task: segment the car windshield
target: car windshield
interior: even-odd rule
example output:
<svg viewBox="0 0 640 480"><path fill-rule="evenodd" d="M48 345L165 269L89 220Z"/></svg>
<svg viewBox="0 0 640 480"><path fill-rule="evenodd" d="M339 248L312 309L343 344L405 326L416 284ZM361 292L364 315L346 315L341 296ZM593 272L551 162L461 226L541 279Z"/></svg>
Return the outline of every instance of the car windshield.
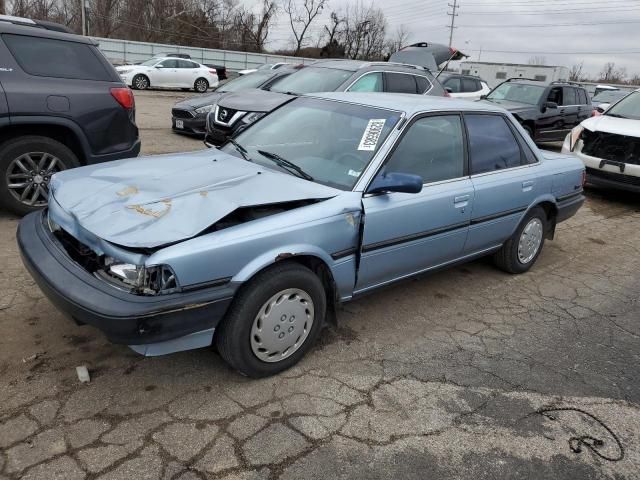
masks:
<svg viewBox="0 0 640 480"><path fill-rule="evenodd" d="M619 91L619 90L617 91L603 91L592 98L592 103L610 103L618 100L626 96L628 92Z"/></svg>
<svg viewBox="0 0 640 480"><path fill-rule="evenodd" d="M305 94L309 93L330 92L334 91L346 80L353 75L353 72L339 69L316 67L307 67L289 76L277 84L277 87L272 88L273 91L284 93Z"/></svg>
<svg viewBox="0 0 640 480"><path fill-rule="evenodd" d="M502 100L526 104L535 105L539 103L541 97L544 93L546 87L542 86L518 83L509 83L503 83L494 89L487 97L489 100Z"/></svg>
<svg viewBox="0 0 640 480"><path fill-rule="evenodd" d="M234 142L225 144L221 150L242 159L244 152L248 159L269 168L278 168L293 175L309 178L318 183L344 190L351 190L377 151L402 116L400 112L334 101L301 97L283 106L235 137ZM283 159L290 165L285 165Z"/></svg>
<svg viewBox="0 0 640 480"><path fill-rule="evenodd" d="M608 116L631 119L640 120L640 92L633 92L608 109L604 115Z"/></svg>
<svg viewBox="0 0 640 480"><path fill-rule="evenodd" d="M250 74L242 76L228 82L219 88L218 91L223 92L234 92L246 89L256 88L259 87L274 76L274 74L270 72L255 72Z"/></svg>

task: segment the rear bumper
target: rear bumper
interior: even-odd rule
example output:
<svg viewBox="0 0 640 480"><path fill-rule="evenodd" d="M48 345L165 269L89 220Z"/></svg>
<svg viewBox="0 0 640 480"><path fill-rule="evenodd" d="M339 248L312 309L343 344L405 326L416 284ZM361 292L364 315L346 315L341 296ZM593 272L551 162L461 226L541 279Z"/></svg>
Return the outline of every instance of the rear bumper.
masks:
<svg viewBox="0 0 640 480"><path fill-rule="evenodd" d="M559 198L557 204L557 210L556 222L559 223L568 219L575 215L582 206L584 204L585 198L581 191Z"/></svg>
<svg viewBox="0 0 640 480"><path fill-rule="evenodd" d="M125 150L113 153L102 155L88 155L86 161L87 159L87 164L93 164L117 160L136 157L139 155L141 148L141 140L137 139L130 148Z"/></svg>
<svg viewBox="0 0 640 480"><path fill-rule="evenodd" d="M133 345L144 345L164 342L215 328L224 315L233 298L236 288L232 283L222 287L203 289L191 292L156 296L138 296L117 289L94 276L73 261L43 222L47 210L26 215L19 224L17 238L23 262L43 292L57 308L81 324L86 323L99 329L114 343Z"/></svg>

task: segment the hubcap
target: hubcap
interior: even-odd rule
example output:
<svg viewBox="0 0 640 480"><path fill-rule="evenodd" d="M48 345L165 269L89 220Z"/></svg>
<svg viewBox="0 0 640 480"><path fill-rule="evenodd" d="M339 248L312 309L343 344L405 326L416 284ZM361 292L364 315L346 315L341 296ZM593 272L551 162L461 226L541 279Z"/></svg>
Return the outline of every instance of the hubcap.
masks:
<svg viewBox="0 0 640 480"><path fill-rule="evenodd" d="M542 221L538 218L532 218L526 225L521 234L518 246L518 260L523 264L528 264L537 254L541 245L544 233Z"/></svg>
<svg viewBox="0 0 640 480"><path fill-rule="evenodd" d="M9 191L16 200L25 205L33 207L39 207L47 205L50 178L53 174L66 168L60 159L48 153L42 152L32 152L23 154L12 161L10 164L6 174L6 183Z"/></svg>
<svg viewBox="0 0 640 480"><path fill-rule="evenodd" d="M253 323L251 334L251 348L255 356L262 361L272 363L286 359L299 349L303 345L311 330L314 319L314 305L310 296L301 289L288 289L280 292L271 297L260 309Z"/></svg>
<svg viewBox="0 0 640 480"><path fill-rule="evenodd" d="M139 89L145 89L147 86L147 82L145 78L144 77L140 77L136 79L136 87Z"/></svg>
<svg viewBox="0 0 640 480"><path fill-rule="evenodd" d="M198 90L199 91L201 92L206 90L207 88L207 86L205 82L204 81L200 81L198 82L197 82L196 86Z"/></svg>

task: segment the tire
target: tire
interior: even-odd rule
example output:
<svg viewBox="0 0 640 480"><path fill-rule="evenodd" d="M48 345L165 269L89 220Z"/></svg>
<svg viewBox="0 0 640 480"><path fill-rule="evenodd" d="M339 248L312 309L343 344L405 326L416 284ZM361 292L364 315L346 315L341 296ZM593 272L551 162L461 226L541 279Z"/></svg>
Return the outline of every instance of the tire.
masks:
<svg viewBox="0 0 640 480"><path fill-rule="evenodd" d="M545 237L548 227L548 222L545 210L540 207L533 207L526 215L510 239L508 239L502 247L494 256L494 262L501 269L509 273L518 274L526 272L534 265L544 246ZM528 248L527 236L529 241L533 241L538 247ZM521 239L523 243L521 246Z"/></svg>
<svg viewBox="0 0 640 480"><path fill-rule="evenodd" d="M80 166L80 162L74 153L65 145L48 137L38 136L22 136L8 141L0 146L0 201L4 207L19 215L24 215L46 206L48 194L48 187L51 176L59 171Z"/></svg>
<svg viewBox="0 0 640 480"><path fill-rule="evenodd" d="M296 263L290 262L276 265L258 274L240 290L225 317L216 330L214 342L222 358L232 367L244 375L255 378L259 378L274 375L295 365L313 345L323 325L326 313L326 294L320 278L307 268Z"/></svg>
<svg viewBox="0 0 640 480"><path fill-rule="evenodd" d="M149 78L145 75L141 74L137 74L132 80L132 88L138 90L145 90L149 88L150 87L150 83Z"/></svg>
<svg viewBox="0 0 640 480"><path fill-rule="evenodd" d="M205 93L208 91L209 87L209 83L205 78L199 77L194 83L194 90L199 93Z"/></svg>

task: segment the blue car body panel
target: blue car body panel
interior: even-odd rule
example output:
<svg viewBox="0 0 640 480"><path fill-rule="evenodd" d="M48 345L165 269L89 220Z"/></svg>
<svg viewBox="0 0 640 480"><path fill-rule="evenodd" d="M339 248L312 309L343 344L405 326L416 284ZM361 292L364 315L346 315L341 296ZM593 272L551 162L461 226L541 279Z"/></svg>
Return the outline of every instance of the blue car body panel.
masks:
<svg viewBox="0 0 640 480"><path fill-rule="evenodd" d="M582 203L583 163L571 156L539 151L514 118L498 107L447 99L417 99L412 95L390 95L329 93L317 96L333 101L369 104L402 112L402 120L379 148L351 192L335 189L237 158L217 150L149 157L79 168L55 174L52 182L49 219L96 253L138 265L166 265L171 267L183 289L213 288L217 285L228 285L233 292L260 272L276 262L298 256L312 257L327 266L332 278L336 299L342 301L391 282L497 250L512 235L529 210L540 204L551 210L567 206L559 221L573 215ZM506 117L534 154L538 162L512 168L424 185L420 193L367 194L367 187L384 166L385 161L412 119L427 112L448 112L480 111L497 113ZM213 334L209 327L180 342L165 338L153 349L144 338L135 344L137 351L153 354L199 346ZM276 212L218 229L216 225L241 209L276 206Z"/></svg>

